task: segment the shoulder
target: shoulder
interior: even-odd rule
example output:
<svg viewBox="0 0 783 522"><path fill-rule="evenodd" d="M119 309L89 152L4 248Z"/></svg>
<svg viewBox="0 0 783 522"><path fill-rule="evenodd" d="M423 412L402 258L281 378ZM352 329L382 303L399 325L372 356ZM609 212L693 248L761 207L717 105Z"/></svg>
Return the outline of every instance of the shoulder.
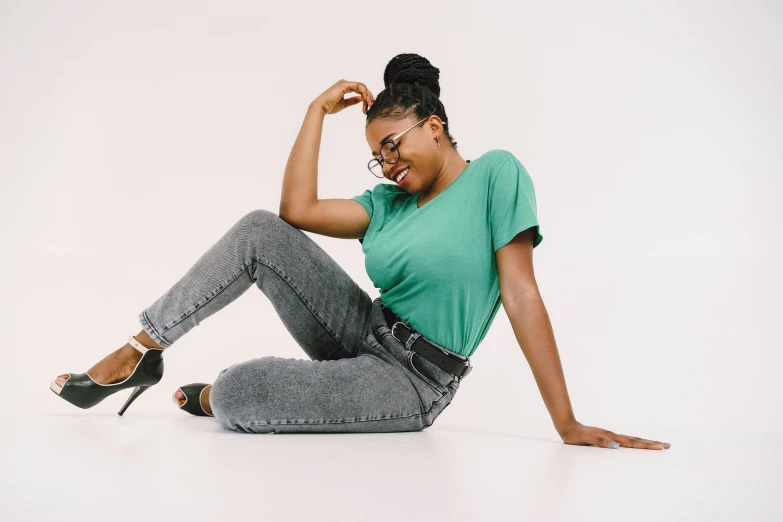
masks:
<svg viewBox="0 0 783 522"><path fill-rule="evenodd" d="M495 198L510 197L522 190L533 193L533 182L532 178L523 164L512 152L504 149L491 149L477 159L477 168L480 164L482 173L481 177L486 185L489 193Z"/></svg>
<svg viewBox="0 0 783 522"><path fill-rule="evenodd" d="M519 159L510 151L503 149L491 149L475 159L471 163L475 163L477 169L482 171L483 175L481 177L492 185L500 179L510 181L517 178L521 175L526 176L527 172Z"/></svg>
<svg viewBox="0 0 783 522"><path fill-rule="evenodd" d="M497 148L495 149L491 149L482 154L478 159L487 160L497 162L499 161L502 162L514 156L514 154L506 149L501 149Z"/></svg>
<svg viewBox="0 0 783 522"><path fill-rule="evenodd" d="M380 182L371 189L367 189L365 195L371 200L376 209L383 209L387 212L394 212L403 205L411 196L408 192L393 184L389 183Z"/></svg>
<svg viewBox="0 0 783 522"><path fill-rule="evenodd" d="M504 149L490 149L471 162L481 166L488 170L494 170L506 164L511 162L519 164L520 162L512 152Z"/></svg>

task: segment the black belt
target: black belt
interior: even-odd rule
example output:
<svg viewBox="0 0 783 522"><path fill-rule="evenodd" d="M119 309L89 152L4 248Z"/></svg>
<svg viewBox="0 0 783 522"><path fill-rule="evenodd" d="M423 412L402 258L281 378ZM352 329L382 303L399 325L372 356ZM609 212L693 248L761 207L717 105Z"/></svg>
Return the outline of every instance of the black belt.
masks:
<svg viewBox="0 0 783 522"><path fill-rule="evenodd" d="M410 349L446 372L460 378L464 378L472 369L469 360L465 361L447 353L442 349L434 344L419 333L420 336L412 343ZM408 325L388 307L382 304L382 309L388 326L391 328L393 337L405 344L411 335L418 332Z"/></svg>

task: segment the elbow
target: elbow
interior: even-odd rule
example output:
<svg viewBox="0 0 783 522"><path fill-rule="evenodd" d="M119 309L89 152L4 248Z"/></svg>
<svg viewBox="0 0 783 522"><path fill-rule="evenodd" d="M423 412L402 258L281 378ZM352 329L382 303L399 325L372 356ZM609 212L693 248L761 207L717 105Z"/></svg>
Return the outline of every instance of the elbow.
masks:
<svg viewBox="0 0 783 522"><path fill-rule="evenodd" d="M526 302L541 300L541 296L537 285L533 284L527 285L520 285L500 291L500 295L503 306L507 309L513 309L518 307Z"/></svg>
<svg viewBox="0 0 783 522"><path fill-rule="evenodd" d="M291 212L287 209L281 206L278 212L278 216L284 221L296 227L296 220L293 216Z"/></svg>
<svg viewBox="0 0 783 522"><path fill-rule="evenodd" d="M294 211L291 206L292 205L285 204L281 202L278 212L278 216L285 221L292 224L296 221L296 215Z"/></svg>

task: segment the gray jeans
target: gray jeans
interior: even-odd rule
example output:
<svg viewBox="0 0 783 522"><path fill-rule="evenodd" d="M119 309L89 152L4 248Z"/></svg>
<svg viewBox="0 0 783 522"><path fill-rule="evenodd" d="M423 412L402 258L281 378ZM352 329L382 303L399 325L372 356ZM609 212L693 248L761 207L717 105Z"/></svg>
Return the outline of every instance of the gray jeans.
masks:
<svg viewBox="0 0 783 522"><path fill-rule="evenodd" d="M199 258L186 274L138 316L143 329L165 349L202 321L236 299L254 284L269 298L281 321L311 360L266 356L234 364L220 372L215 379L209 400L215 418L225 429L251 433L334 432L386 432L419 431L428 428L453 399L461 381L409 349L417 335L412 335L405 344L394 337L385 320L379 298L372 300L316 242L273 212L261 209L248 212Z"/></svg>

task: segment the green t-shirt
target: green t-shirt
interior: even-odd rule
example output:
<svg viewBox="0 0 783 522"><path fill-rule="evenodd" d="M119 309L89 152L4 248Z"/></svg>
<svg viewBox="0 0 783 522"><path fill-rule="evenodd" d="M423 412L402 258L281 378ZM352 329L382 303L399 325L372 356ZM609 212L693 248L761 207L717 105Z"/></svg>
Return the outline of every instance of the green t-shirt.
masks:
<svg viewBox="0 0 783 522"><path fill-rule="evenodd" d="M541 243L533 183L526 169L511 152L494 148L469 163L463 172L439 194L418 209L419 194L411 194L393 184L381 183L352 198L364 206L372 219L361 241L367 274L380 293L381 301L421 334L443 347L464 356L471 356L485 336L501 305L497 265L494 252L509 242L520 232L532 227L537 228L533 247Z"/></svg>

